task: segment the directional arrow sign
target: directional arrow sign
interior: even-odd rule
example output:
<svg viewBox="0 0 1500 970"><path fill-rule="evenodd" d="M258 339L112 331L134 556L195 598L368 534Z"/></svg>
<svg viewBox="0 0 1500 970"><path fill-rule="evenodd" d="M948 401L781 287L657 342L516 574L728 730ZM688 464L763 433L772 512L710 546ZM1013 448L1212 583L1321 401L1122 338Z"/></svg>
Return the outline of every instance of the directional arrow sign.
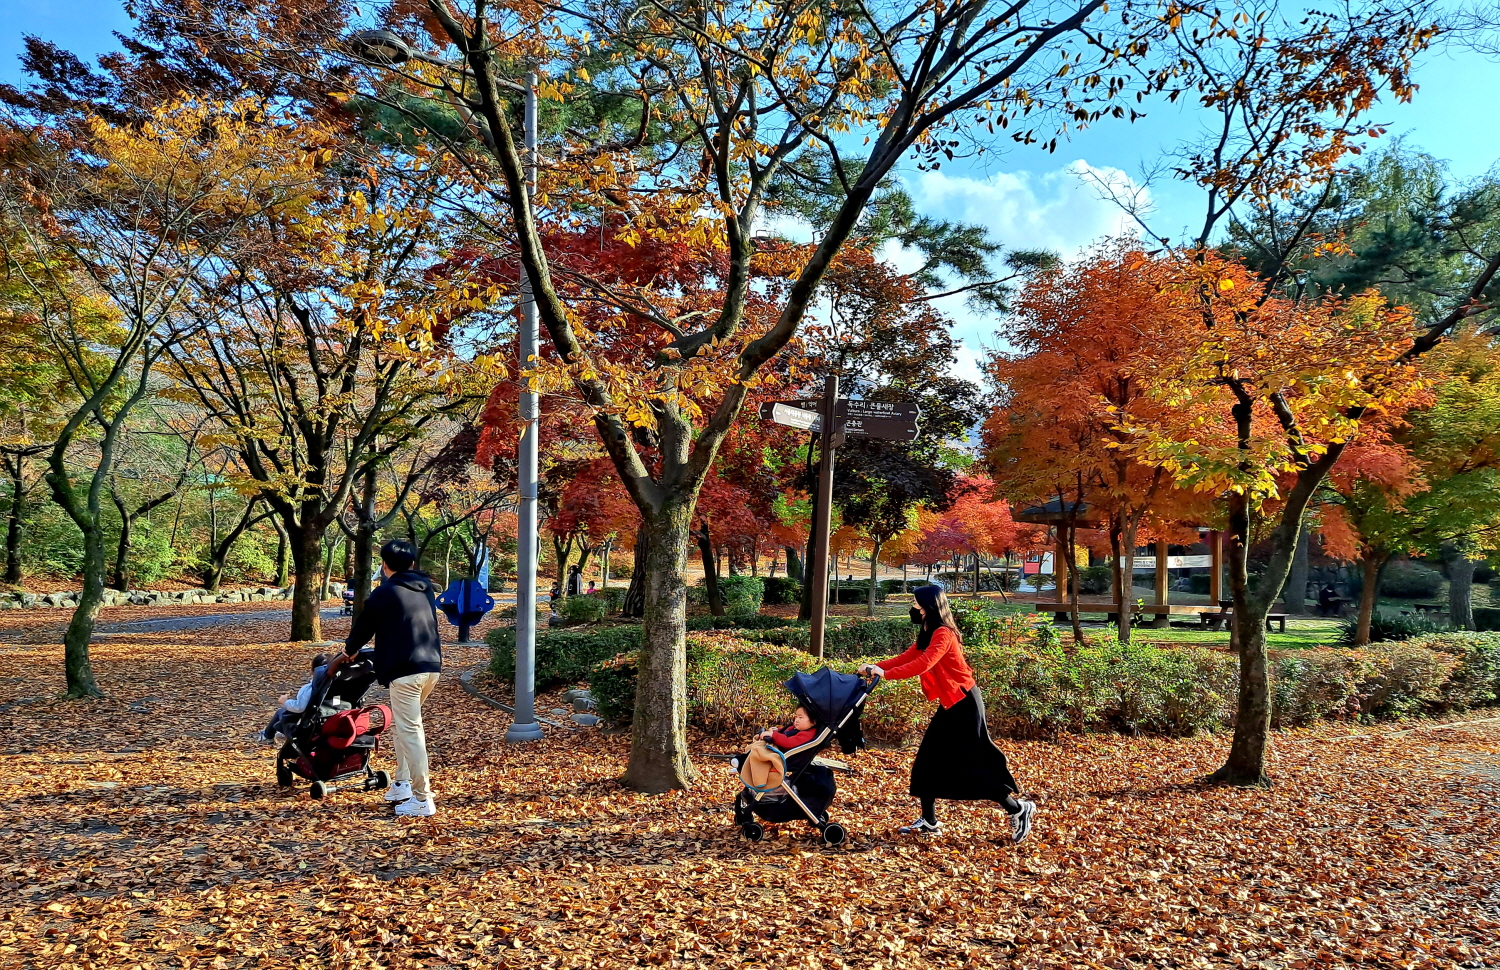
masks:
<svg viewBox="0 0 1500 970"><path fill-rule="evenodd" d="M920 417L921 411L917 404L910 402L895 402L860 400L847 400L840 403L848 417L853 418L859 417L864 418L892 419L915 423Z"/></svg>
<svg viewBox="0 0 1500 970"><path fill-rule="evenodd" d="M797 406L808 402L768 403L761 405L761 417L788 426L805 430L821 431L821 415L814 410ZM814 406L818 402L811 402Z"/></svg>
<svg viewBox="0 0 1500 970"><path fill-rule="evenodd" d="M862 400L840 399L836 404L837 413L851 417L872 417L897 419L907 421L917 421L921 416L921 411L918 405L912 402L893 402ZM822 401L815 399L803 399L779 403L803 410L821 413Z"/></svg>
<svg viewBox="0 0 1500 970"><path fill-rule="evenodd" d="M899 441L912 441L919 435L919 427L915 418L894 417L882 412L878 415L850 414L844 421L845 434ZM764 403L761 408L761 417L790 427L817 432L821 431L821 415L811 409L819 403L814 401ZM914 405L897 405L913 412L917 410ZM854 405L864 402L840 402Z"/></svg>
<svg viewBox="0 0 1500 970"><path fill-rule="evenodd" d="M847 435L870 437L881 439L908 442L916 439L919 433L919 424L914 420L907 420L879 417L858 417L850 416L845 423L845 431Z"/></svg>

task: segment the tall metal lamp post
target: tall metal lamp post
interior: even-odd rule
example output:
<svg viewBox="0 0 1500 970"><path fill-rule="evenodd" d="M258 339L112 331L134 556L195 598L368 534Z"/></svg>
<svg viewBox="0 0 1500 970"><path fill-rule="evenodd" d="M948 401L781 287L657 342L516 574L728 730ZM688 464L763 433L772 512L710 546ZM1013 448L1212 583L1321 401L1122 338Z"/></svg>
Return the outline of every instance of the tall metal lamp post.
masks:
<svg viewBox="0 0 1500 970"><path fill-rule="evenodd" d="M505 734L508 742L539 740L544 736L535 716L536 587L538 542L537 502L539 471L538 439L540 410L538 396L523 387L520 397L520 416L523 424L518 447L518 518L515 701L512 723ZM466 66L420 53L392 31L380 29L355 32L345 40L354 55L369 63L394 67L413 59L462 71ZM527 367L538 353L538 319L529 276L523 264L519 266L520 304L519 363ZM506 89L524 93L527 197L536 189L537 127L536 74L528 73L525 86L501 83Z"/></svg>

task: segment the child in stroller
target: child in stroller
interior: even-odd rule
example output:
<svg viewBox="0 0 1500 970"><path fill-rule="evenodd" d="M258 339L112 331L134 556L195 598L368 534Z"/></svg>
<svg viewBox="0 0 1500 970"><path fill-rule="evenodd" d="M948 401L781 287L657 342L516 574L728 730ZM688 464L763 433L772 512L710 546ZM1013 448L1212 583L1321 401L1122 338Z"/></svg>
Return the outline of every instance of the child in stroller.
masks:
<svg viewBox="0 0 1500 970"><path fill-rule="evenodd" d="M813 674L796 674L783 685L797 700L807 726L798 721L789 726L794 732L769 732L756 747L757 756L763 750L780 762L781 770L757 777L748 752L735 762L746 785L734 802L735 821L744 836L754 842L763 839L766 831L760 820L777 823L803 819L818 830L825 844L836 847L846 839L845 828L829 820L828 809L837 791L831 765L816 756L837 738L842 752L852 754L865 745L859 719L864 703L878 682L878 677L866 680L825 667ZM777 742L794 745L784 751Z"/></svg>
<svg viewBox="0 0 1500 970"><path fill-rule="evenodd" d="M365 791L389 787L389 774L369 768L369 759L379 746L379 738L391 721L390 709L384 705L362 706L363 697L376 680L371 648L365 648L357 658L338 667L332 675L316 683L305 709L296 720L281 726L287 738L277 754L276 775L279 786L290 787L296 776L311 780L310 796L320 800L340 782L359 777L358 787Z"/></svg>

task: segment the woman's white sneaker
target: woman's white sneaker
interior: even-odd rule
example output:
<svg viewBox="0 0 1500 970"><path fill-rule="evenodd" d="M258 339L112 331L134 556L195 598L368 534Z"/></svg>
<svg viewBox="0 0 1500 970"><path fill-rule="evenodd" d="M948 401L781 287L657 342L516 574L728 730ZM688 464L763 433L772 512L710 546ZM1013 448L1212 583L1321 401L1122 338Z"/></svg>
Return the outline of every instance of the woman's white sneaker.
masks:
<svg viewBox="0 0 1500 970"><path fill-rule="evenodd" d="M1019 844L1027 838L1031 831L1033 817L1036 812L1036 806L1034 802L1018 799L1020 806L1020 811L1011 816L1013 843Z"/></svg>
<svg viewBox="0 0 1500 970"><path fill-rule="evenodd" d="M412 796L412 791L410 782L402 781L398 781L391 784L384 794L384 799L388 802L403 802L409 800Z"/></svg>
<svg viewBox="0 0 1500 970"><path fill-rule="evenodd" d="M395 811L397 815L419 817L430 817L436 815L435 800L430 796L425 800L410 798L397 806Z"/></svg>

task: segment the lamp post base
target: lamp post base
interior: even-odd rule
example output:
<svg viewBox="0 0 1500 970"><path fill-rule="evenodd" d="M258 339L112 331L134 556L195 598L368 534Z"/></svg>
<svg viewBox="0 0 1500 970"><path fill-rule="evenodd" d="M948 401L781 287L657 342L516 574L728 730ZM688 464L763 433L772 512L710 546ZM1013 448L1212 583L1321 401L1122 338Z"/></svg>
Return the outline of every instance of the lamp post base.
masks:
<svg viewBox="0 0 1500 970"><path fill-rule="evenodd" d="M514 721L507 730L505 737L507 743L520 743L544 739L544 734L539 724L534 721L524 724Z"/></svg>

